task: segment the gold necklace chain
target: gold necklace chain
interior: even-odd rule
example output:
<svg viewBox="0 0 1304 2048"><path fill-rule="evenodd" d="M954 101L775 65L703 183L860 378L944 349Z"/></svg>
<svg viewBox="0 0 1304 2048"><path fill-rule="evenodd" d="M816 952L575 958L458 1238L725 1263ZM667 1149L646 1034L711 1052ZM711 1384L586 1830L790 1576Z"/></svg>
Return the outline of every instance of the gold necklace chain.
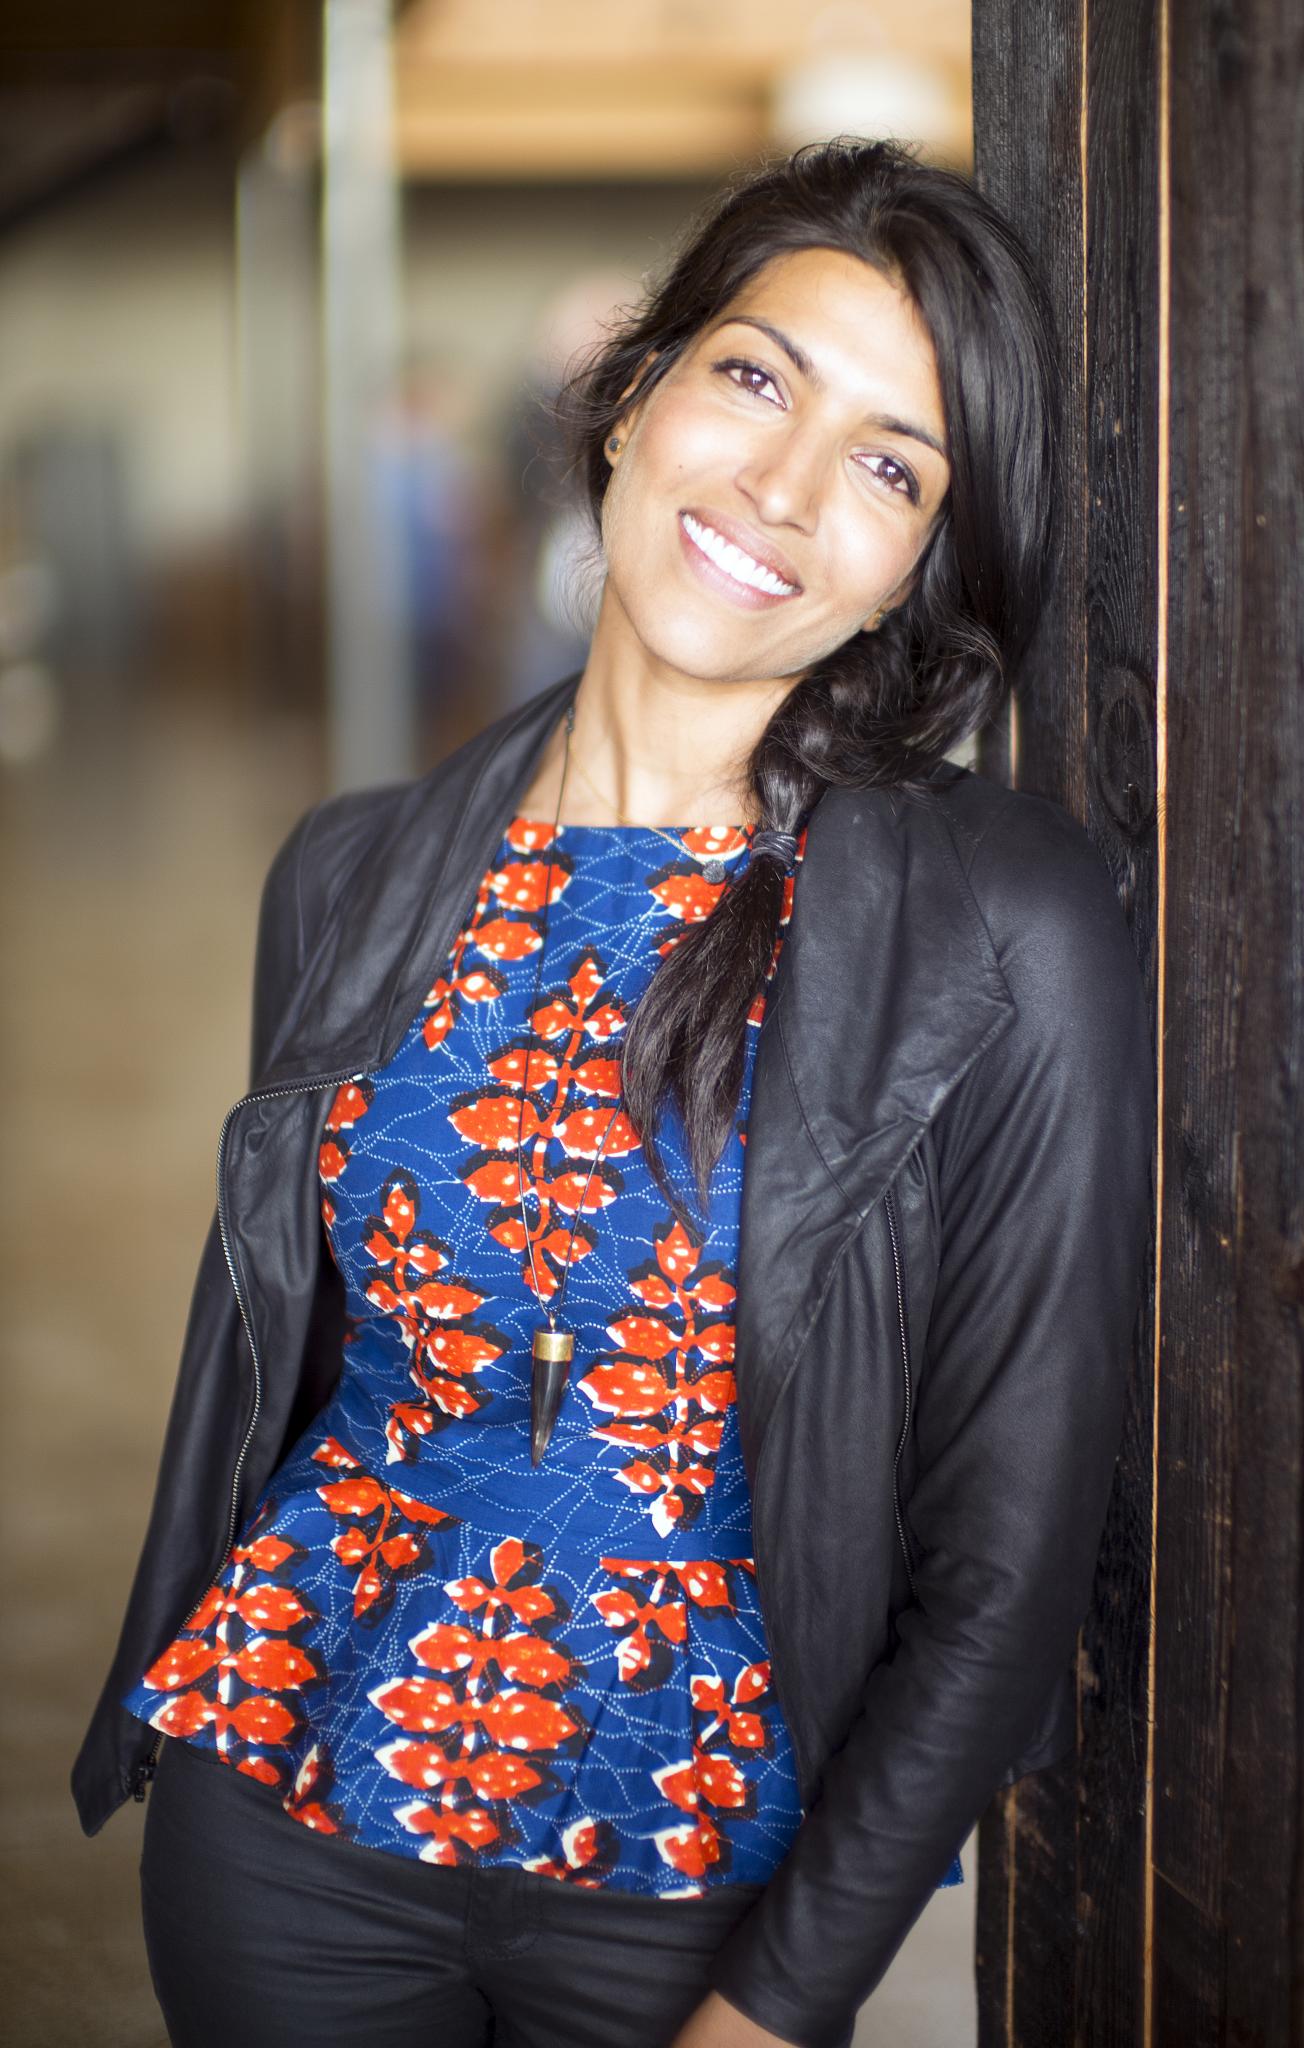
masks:
<svg viewBox="0 0 1304 2048"><path fill-rule="evenodd" d="M561 1282L554 1300L546 1307L547 1322L535 1329L532 1344L531 1399L531 1462L537 1466L547 1449L560 1409L575 1345L574 1332L557 1328L557 1314L568 1285L574 1239L594 1174L619 1111L618 1104L609 1120L586 1177L566 1245ZM525 1207L524 1122L533 1016L537 1011L550 918L553 865L552 851L558 837L565 784L570 761L575 709L573 701L566 709L563 764L546 872L544 915L531 1004L528 1012L517 1148L518 1200L536 1300L542 1305L533 1242ZM714 856L700 865L706 881L717 883L726 880L725 864ZM614 812L622 825L633 825L591 780L578 760L574 763L594 794ZM697 859L681 841L657 826L646 826L682 854Z"/></svg>
<svg viewBox="0 0 1304 2048"><path fill-rule="evenodd" d="M662 837L681 854L686 854L701 865L705 880L712 883L718 883L726 879L726 870L722 861L714 856L708 857L704 862L679 840L661 828L651 825L643 825L635 828L651 831ZM636 822L624 817L612 799L594 783L577 756L575 766L594 794L615 813L618 822L624 826L636 826Z"/></svg>
<svg viewBox="0 0 1304 2048"><path fill-rule="evenodd" d="M531 1463L537 1465L544 1455L559 1413L575 1345L574 1332L557 1329L556 1316L568 1284L574 1239L596 1167L620 1110L614 1108L586 1177L566 1245L561 1284L547 1311L547 1322L536 1329L532 1344L531 1400ZM536 1300L542 1305L532 1237L526 1212L523 1134L533 1017L537 1010L550 917L553 864L552 849L560 829L560 817L574 721L574 703L567 707L564 762L548 859L543 925L527 1025L518 1132L518 1199Z"/></svg>

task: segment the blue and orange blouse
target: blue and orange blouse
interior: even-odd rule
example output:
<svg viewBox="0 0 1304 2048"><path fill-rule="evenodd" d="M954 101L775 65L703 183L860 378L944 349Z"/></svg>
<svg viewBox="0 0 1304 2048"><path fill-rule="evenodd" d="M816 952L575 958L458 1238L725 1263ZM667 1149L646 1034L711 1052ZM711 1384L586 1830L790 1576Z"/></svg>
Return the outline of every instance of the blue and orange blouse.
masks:
<svg viewBox="0 0 1304 2048"><path fill-rule="evenodd" d="M388 1065L337 1090L320 1141L321 1218L346 1293L346 1343L338 1389L269 1479L212 1587L123 1703L138 1717L263 1783L305 1827L432 1863L511 1864L577 1884L673 1898L771 1877L802 1820L793 1750L772 1680L751 1552L750 1499L738 1434L732 1355L740 1201L756 1039L784 930L750 1014L744 1082L732 1133L712 1175L706 1234L689 1233L666 1204L619 1102L618 1038L657 964L747 864L752 827L681 827L682 854L649 827L553 825L519 814L509 823L439 976ZM531 1339L568 1272L558 1320L577 1340L560 1414L543 1462L530 1463ZM683 1125L672 1104L657 1137L674 1184L691 1187ZM701 865L714 856L726 879L710 883ZM797 876L785 882L785 926ZM962 1881L958 1855L943 1883Z"/></svg>

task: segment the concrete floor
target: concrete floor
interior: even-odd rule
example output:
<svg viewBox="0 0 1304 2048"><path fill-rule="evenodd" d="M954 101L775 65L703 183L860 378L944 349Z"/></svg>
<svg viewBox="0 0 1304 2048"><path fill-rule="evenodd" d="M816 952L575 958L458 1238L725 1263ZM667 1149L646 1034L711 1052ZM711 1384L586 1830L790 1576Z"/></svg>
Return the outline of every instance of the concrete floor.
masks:
<svg viewBox="0 0 1304 2048"><path fill-rule="evenodd" d="M8 2048L165 2048L166 2035L150 1988L138 1922L136 1877L143 1809L129 1803L92 1842L82 1837L68 1791L67 1774L107 1666L146 1514L198 1250L212 1209L216 1139L223 1113L245 1088L250 968L259 884L288 823L319 793L319 736L292 719L252 726L197 697L180 704L110 707L74 722L42 761L6 770L0 794L0 1049L5 1065L5 1172L0 1179L0 1234L5 1262L2 1392L7 1461L3 1513L6 1662L0 1754L5 1897L0 1954ZM972 1977L976 1837L961 1851L967 1883L936 1893L859 2022L859 2048L968 2048L977 2040Z"/></svg>

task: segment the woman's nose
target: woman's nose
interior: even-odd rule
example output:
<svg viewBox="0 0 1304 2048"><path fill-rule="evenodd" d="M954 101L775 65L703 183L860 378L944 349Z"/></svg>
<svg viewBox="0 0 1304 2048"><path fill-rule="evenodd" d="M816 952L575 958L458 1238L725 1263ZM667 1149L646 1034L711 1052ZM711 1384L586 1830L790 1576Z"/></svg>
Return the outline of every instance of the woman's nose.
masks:
<svg viewBox="0 0 1304 2048"><path fill-rule="evenodd" d="M768 523L793 525L812 533L818 521L819 505L826 457L813 435L797 430L767 437L741 469L736 479L742 491L749 497L761 519Z"/></svg>

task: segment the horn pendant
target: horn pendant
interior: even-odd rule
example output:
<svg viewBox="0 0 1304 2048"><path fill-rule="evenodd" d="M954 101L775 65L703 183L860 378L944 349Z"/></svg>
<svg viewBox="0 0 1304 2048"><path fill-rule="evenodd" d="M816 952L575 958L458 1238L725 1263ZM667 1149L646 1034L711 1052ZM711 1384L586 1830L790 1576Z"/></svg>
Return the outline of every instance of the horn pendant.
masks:
<svg viewBox="0 0 1304 2048"><path fill-rule="evenodd" d="M545 1325L534 1332L532 1349L531 1400L531 1463L536 1466L541 1462L551 1437L560 1408L574 1351L575 1339L573 1333Z"/></svg>

